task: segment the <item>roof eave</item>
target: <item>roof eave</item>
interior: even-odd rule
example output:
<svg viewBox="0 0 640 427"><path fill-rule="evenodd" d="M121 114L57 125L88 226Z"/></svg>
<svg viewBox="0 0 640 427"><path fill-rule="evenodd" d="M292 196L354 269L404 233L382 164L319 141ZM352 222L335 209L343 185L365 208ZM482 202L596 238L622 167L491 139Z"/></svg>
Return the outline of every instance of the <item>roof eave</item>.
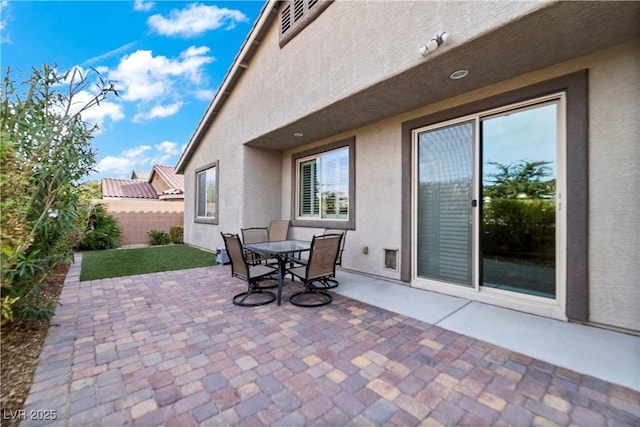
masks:
<svg viewBox="0 0 640 427"><path fill-rule="evenodd" d="M267 0L267 1L260 12L259 16L244 42L240 50L226 74L220 87L192 135L175 168L176 174L183 174L185 168L196 149L212 123L215 117L222 107L242 73L248 66L250 60L260 44L271 23L277 14L276 11L280 2L279 0Z"/></svg>

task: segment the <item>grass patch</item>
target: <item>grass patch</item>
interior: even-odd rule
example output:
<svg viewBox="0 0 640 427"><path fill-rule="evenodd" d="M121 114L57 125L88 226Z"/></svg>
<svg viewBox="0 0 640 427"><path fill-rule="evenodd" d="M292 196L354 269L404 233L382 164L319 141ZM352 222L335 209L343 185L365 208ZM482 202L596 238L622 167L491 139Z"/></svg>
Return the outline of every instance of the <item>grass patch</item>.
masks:
<svg viewBox="0 0 640 427"><path fill-rule="evenodd" d="M171 245L169 246L151 247L85 252L83 253L80 280L83 281L150 273L209 266L215 264L215 254L184 245Z"/></svg>

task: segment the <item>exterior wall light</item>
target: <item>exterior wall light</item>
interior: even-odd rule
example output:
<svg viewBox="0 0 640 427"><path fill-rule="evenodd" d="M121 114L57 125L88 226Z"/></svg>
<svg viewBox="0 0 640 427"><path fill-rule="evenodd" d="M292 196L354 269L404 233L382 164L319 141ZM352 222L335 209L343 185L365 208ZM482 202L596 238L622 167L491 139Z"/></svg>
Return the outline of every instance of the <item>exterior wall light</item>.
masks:
<svg viewBox="0 0 640 427"><path fill-rule="evenodd" d="M427 42L426 45L421 47L419 51L423 56L427 56L433 52L441 45L447 40L449 35L445 31L440 31L435 34L432 39Z"/></svg>

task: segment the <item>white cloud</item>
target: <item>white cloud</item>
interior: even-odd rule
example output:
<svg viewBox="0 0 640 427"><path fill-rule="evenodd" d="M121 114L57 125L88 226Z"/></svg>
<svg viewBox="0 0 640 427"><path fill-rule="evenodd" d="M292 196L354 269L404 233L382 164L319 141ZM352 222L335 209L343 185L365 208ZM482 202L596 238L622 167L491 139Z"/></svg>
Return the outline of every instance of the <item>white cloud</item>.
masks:
<svg viewBox="0 0 640 427"><path fill-rule="evenodd" d="M207 101L211 101L215 95L215 91L207 89L203 89L201 90L197 90L195 93L196 98L200 100Z"/></svg>
<svg viewBox="0 0 640 427"><path fill-rule="evenodd" d="M101 129L107 119L113 122L121 120L125 117L122 105L108 100L111 99L116 99L113 93L108 93L106 98L98 103L93 102L99 93L86 90L78 90L73 96L69 110L70 115L80 112L82 119L92 125L96 125ZM82 67L76 66L66 73L64 80L60 82L60 86L74 86L79 84L83 79L87 79L89 83L92 77L90 72L85 71ZM61 114L66 110L66 105L60 105L56 107ZM85 86L91 88L90 84ZM91 103L91 107L86 107ZM63 89L63 92L67 91Z"/></svg>
<svg viewBox="0 0 640 427"><path fill-rule="evenodd" d="M127 174L128 173L140 166L145 167L149 165L150 157L145 154L153 148L148 145L144 145L123 151L121 156L106 156L98 162L96 169L101 173Z"/></svg>
<svg viewBox="0 0 640 427"><path fill-rule="evenodd" d="M177 155L178 153L177 147L177 143L169 141L164 141L154 146L157 150L166 154L171 155Z"/></svg>
<svg viewBox="0 0 640 427"><path fill-rule="evenodd" d="M224 8L220 8L214 5L209 6L201 4L191 4L181 10L174 9L170 13L168 19L159 14L149 17L148 22L149 26L158 33L163 35L174 36L192 37L202 34L207 31L221 28L228 29L233 29L238 22L247 22L248 18L241 11Z"/></svg>
<svg viewBox="0 0 640 427"><path fill-rule="evenodd" d="M2 0L0 3L0 43L12 43L12 42L6 30L8 23L11 19L9 12L9 4L8 0Z"/></svg>
<svg viewBox="0 0 640 427"><path fill-rule="evenodd" d="M83 112L81 114L82 119L90 123L98 126L98 128L102 128L107 119L114 122L124 119L125 115L124 114L122 105L107 101L101 101L100 104L95 105Z"/></svg>
<svg viewBox="0 0 640 427"><path fill-rule="evenodd" d="M161 165L168 164L170 159L174 156L178 154L177 143L169 141L164 141L154 146L155 149L160 152L160 153L151 160L152 165L160 164Z"/></svg>
<svg viewBox="0 0 640 427"><path fill-rule="evenodd" d="M156 4L152 1L139 0L135 0L134 6L134 10L146 12L152 9L155 5Z"/></svg>
<svg viewBox="0 0 640 427"><path fill-rule="evenodd" d="M153 107L150 111L146 112L141 112L137 114L134 118L134 122L138 122L151 119L168 117L174 115L179 111L183 104L183 102L176 102L169 105L158 105Z"/></svg>
<svg viewBox="0 0 640 427"><path fill-rule="evenodd" d="M170 162L170 161L173 156L171 155L165 154L161 154L151 159L150 166L151 164L150 169L154 165L166 165L172 162Z"/></svg>
<svg viewBox="0 0 640 427"><path fill-rule="evenodd" d="M214 61L214 57L205 55L210 51L208 47L196 47L192 46L181 53L178 59L171 59L164 56L153 56L152 51L146 50L139 50L122 58L117 68L108 73L108 79L118 81L118 88L122 93L122 99L128 101L148 101L162 98L173 92L177 83L182 79L186 79L191 83L199 84L202 80L202 70L205 65Z"/></svg>
<svg viewBox="0 0 640 427"><path fill-rule="evenodd" d="M135 169L136 165L135 160L129 159L123 157L119 157L107 156L98 162L96 166L96 170L100 173L107 173L116 174L120 175L129 173Z"/></svg>
<svg viewBox="0 0 640 427"><path fill-rule="evenodd" d="M99 161L96 167L97 171L102 174L110 174L123 177L130 176L131 172L136 169L149 170L155 165L160 164L169 164L176 161L175 156L179 154L178 149L178 143L170 141L164 141L153 146L149 145L142 145L123 151L120 156L106 156Z"/></svg>

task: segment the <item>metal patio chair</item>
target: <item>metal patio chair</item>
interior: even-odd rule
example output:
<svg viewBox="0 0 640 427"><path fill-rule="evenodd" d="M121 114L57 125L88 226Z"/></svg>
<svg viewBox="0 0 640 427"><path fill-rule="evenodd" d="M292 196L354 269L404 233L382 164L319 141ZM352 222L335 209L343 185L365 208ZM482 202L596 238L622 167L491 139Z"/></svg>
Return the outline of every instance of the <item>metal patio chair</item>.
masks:
<svg viewBox="0 0 640 427"><path fill-rule="evenodd" d="M347 231L346 229L325 229L324 232L325 235L330 234L341 234L342 238L340 244L338 255L336 261L336 266L342 266L342 258L345 246ZM340 284L335 278L326 279L323 283L327 289L331 289L336 287Z"/></svg>
<svg viewBox="0 0 640 427"><path fill-rule="evenodd" d="M270 224L268 233L269 241L280 241L287 240L288 234L289 225L290 221L286 220L273 220Z"/></svg>
<svg viewBox="0 0 640 427"><path fill-rule="evenodd" d="M238 234L221 233L231 264L232 276L240 278L246 281L248 285L247 291L234 296L232 300L233 304L241 306L250 307L265 305L275 301L276 295L272 292L266 290L258 285L262 280L274 279L270 276L277 270L270 266L262 264L252 265L248 263Z"/></svg>
<svg viewBox="0 0 640 427"><path fill-rule="evenodd" d="M307 307L311 307L322 306L330 303L332 299L331 295L325 291L328 287L326 281L336 276L335 273L336 262L342 238L342 234L328 234L330 235L314 236L312 241L310 253L307 263L298 267L293 267L288 270L292 275L299 278L305 286L305 290L291 295L290 301L293 305Z"/></svg>
<svg viewBox="0 0 640 427"><path fill-rule="evenodd" d="M243 244L259 243L268 242L269 240L269 232L267 227L253 227L249 228L241 228L242 240ZM245 250L246 259L249 264L258 264L266 261L263 256L254 252L249 251Z"/></svg>

